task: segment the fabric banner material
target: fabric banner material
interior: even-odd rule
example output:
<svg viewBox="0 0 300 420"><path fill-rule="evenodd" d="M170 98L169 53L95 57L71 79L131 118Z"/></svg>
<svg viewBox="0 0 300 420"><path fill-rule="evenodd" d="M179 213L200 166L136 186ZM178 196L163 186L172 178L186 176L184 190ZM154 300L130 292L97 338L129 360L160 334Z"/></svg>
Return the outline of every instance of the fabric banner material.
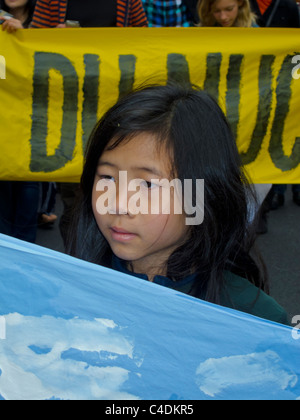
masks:
<svg viewBox="0 0 300 420"><path fill-rule="evenodd" d="M36 399L185 400L238 399L281 399L294 400L300 398L300 334L298 330L205 302L162 286L73 258L56 252L0 235L0 399Z"/></svg>
<svg viewBox="0 0 300 420"><path fill-rule="evenodd" d="M206 90L215 97L229 119L243 162L249 174L255 183L300 183L300 62L299 29L225 28L113 28L83 29L60 29L26 30L18 31L16 35L0 33L0 121L1 133L0 180L25 180L78 182L82 171L84 150L93 126L106 110L131 89L146 83L166 83L172 80L190 82Z"/></svg>

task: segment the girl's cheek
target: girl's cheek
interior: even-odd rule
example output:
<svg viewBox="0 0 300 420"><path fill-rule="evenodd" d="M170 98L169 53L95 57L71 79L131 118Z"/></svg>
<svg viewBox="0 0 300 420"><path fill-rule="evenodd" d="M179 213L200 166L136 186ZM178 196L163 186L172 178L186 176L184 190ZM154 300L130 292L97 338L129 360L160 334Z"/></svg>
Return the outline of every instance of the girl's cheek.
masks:
<svg viewBox="0 0 300 420"><path fill-rule="evenodd" d="M101 231L101 227L103 224L104 218L105 216L98 210L101 210L99 204L99 198L100 194L94 191L93 190L92 201L92 208L94 216L94 217L99 228Z"/></svg>

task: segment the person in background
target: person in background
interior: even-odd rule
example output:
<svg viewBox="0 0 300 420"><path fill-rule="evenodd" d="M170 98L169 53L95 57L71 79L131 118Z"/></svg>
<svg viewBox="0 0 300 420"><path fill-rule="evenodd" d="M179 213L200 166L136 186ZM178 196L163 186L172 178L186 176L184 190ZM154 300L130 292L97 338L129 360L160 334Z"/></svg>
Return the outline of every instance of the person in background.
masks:
<svg viewBox="0 0 300 420"><path fill-rule="evenodd" d="M28 28L31 23L36 3L36 0L1 0L1 8L6 11L14 17L10 18L10 17L4 19L2 26L2 30L13 33L20 29ZM57 217L53 212L54 208L52 208L50 213L43 210L40 211L39 220L39 225L52 225L57 218ZM39 189L45 189L52 190L55 196L55 191L52 187L53 184L42 183ZM42 209L48 206L42 201ZM33 186L31 182L30 187L31 191ZM26 187L26 182L23 186Z"/></svg>
<svg viewBox="0 0 300 420"><path fill-rule="evenodd" d="M39 200L39 183L35 182L26 182L0 181L0 233L15 237L21 240L34 243L36 239L37 227L37 220ZM0 17L3 21L2 30L12 33L19 29L28 28L32 19L35 5L35 0L0 0L0 5L2 9L13 16L12 18Z"/></svg>
<svg viewBox="0 0 300 420"><path fill-rule="evenodd" d="M0 233L28 242L35 243L37 231L37 222L39 199L39 183L35 182L0 181Z"/></svg>
<svg viewBox="0 0 300 420"><path fill-rule="evenodd" d="M300 15L299 10L297 4L294 0L250 0L251 10L256 14L257 18L257 22L260 27L275 27L296 28L300 28Z"/></svg>
<svg viewBox="0 0 300 420"><path fill-rule="evenodd" d="M288 186L285 184L274 184L272 187L271 192L269 198L269 204L270 210L276 210L281 207L284 206L285 202L285 195ZM300 206L300 184L294 184L290 187L292 188L293 201L296 205Z"/></svg>
<svg viewBox="0 0 300 420"><path fill-rule="evenodd" d="M298 28L300 27L300 12L296 2L293 0L250 0L252 11L258 16L258 24L262 27ZM275 210L284 205L285 201L285 193L287 189L287 185L283 184L274 184L269 195L267 196L266 209ZM293 202L300 207L300 184L296 184L292 186Z"/></svg>
<svg viewBox="0 0 300 420"><path fill-rule="evenodd" d="M12 18L0 18L4 21L2 25L2 30L6 31L10 33L14 32L18 29L28 28L31 22L34 11L36 0L0 0L0 8L13 16Z"/></svg>
<svg viewBox="0 0 300 420"><path fill-rule="evenodd" d="M141 0L85 0L84 3L80 0L37 0L36 6L31 27L33 28L66 27L66 20L78 22L81 27L143 27L147 26L147 20Z"/></svg>
<svg viewBox="0 0 300 420"><path fill-rule="evenodd" d="M194 26L198 21L198 17L196 9L198 0L169 0L165 1L149 0L142 0L148 21L149 27L187 27Z"/></svg>
<svg viewBox="0 0 300 420"><path fill-rule="evenodd" d="M54 215L56 200L56 196L57 190L55 182L40 182L40 202L38 219L40 227L48 227L52 226L57 219L56 213Z"/></svg>
<svg viewBox="0 0 300 420"><path fill-rule="evenodd" d="M198 11L200 23L200 26L207 27L212 27L216 26L225 27L257 27L255 15L251 12L250 5L248 0L200 0L198 4Z"/></svg>

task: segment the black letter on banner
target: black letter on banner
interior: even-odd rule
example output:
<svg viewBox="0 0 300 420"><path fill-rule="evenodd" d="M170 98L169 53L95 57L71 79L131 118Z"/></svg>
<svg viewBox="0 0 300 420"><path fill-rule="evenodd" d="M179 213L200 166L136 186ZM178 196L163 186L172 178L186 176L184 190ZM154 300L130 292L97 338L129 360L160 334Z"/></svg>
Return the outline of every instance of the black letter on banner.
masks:
<svg viewBox="0 0 300 420"><path fill-rule="evenodd" d="M251 139L250 145L246 153L241 153L241 157L243 165L247 165L256 160L261 148L262 143L267 131L271 111L272 101L272 66L275 59L275 55L263 55L261 58L259 72L259 102L255 127Z"/></svg>
<svg viewBox="0 0 300 420"><path fill-rule="evenodd" d="M238 125L239 119L240 88L241 78L241 71L242 63L244 56L242 55L231 55L230 57L228 73L227 74L227 85L226 100L227 118L231 126L232 131L235 138L237 138Z"/></svg>
<svg viewBox="0 0 300 420"><path fill-rule="evenodd" d="M33 81L33 107L32 118L31 143L31 157L30 170L33 172L52 172L65 166L67 162L72 161L76 140L77 115L78 105L78 76L72 64L67 58L60 54L52 53L37 52L35 55L35 65ZM63 120L61 130L61 143L53 156L47 156L47 132L48 110L49 86L49 70L54 69L61 73L63 77L64 100L63 107Z"/></svg>
<svg viewBox="0 0 300 420"><path fill-rule="evenodd" d="M220 53L212 53L207 55L207 65L206 78L204 84L204 90L207 91L218 103L219 93L220 72L222 59L222 54Z"/></svg>
<svg viewBox="0 0 300 420"><path fill-rule="evenodd" d="M291 85L292 79L291 62L293 55L289 55L284 59L277 81L276 93L277 103L271 134L269 149L270 156L275 166L283 171L288 171L297 167L300 162L300 137L296 137L291 156L285 156L283 148L283 133L285 121L289 111L289 104L292 94Z"/></svg>
<svg viewBox="0 0 300 420"><path fill-rule="evenodd" d="M180 54L169 54L168 57L167 61L168 77L168 83L177 82L177 83L186 84L190 84L190 79L189 66L185 56Z"/></svg>
<svg viewBox="0 0 300 420"><path fill-rule="evenodd" d="M90 135L97 122L97 117L99 98L99 87L100 65L100 59L98 55L86 54L84 57L85 71L85 75L83 87L83 96L84 94L83 102L82 121L83 135L82 139L83 143L83 153L84 151Z"/></svg>
<svg viewBox="0 0 300 420"><path fill-rule="evenodd" d="M133 55L120 55L119 58L119 67L121 72L121 76L119 86L119 98L121 98L132 91L134 83L135 77L136 57Z"/></svg>

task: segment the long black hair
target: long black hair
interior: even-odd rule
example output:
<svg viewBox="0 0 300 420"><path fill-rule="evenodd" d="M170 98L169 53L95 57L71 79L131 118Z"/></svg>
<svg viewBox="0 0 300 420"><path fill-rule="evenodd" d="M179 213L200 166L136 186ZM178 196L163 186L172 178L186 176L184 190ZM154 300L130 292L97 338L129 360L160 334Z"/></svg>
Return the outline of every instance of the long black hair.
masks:
<svg viewBox="0 0 300 420"><path fill-rule="evenodd" d="M36 0L28 0L27 4L26 5L26 10L28 13L28 17L24 23L23 22L23 27L26 28L28 28L32 20L36 3ZM0 7L1 9L7 11L8 13L12 13L11 12L10 8L6 5L5 0L0 0Z"/></svg>
<svg viewBox="0 0 300 420"><path fill-rule="evenodd" d="M261 286L263 282L261 271L250 255L255 238L251 231L249 222L248 205L251 189L242 167L236 144L225 116L216 102L207 94L196 87L172 85L145 87L131 93L122 99L105 114L92 132L87 149L81 183L81 194L70 231L68 251L71 255L91 262L111 267L112 251L99 230L92 211L92 192L98 160L111 140L115 139L112 149L136 134L143 132L154 134L160 145L164 145L171 154L175 176L184 183L185 179L193 180L205 179L205 194L204 221L201 225L191 226L187 241L171 255L167 263L167 276L179 280L191 273L191 267L198 275L192 294L196 296L205 292L206 299L219 304L224 278L224 269L242 275L256 285Z"/></svg>

